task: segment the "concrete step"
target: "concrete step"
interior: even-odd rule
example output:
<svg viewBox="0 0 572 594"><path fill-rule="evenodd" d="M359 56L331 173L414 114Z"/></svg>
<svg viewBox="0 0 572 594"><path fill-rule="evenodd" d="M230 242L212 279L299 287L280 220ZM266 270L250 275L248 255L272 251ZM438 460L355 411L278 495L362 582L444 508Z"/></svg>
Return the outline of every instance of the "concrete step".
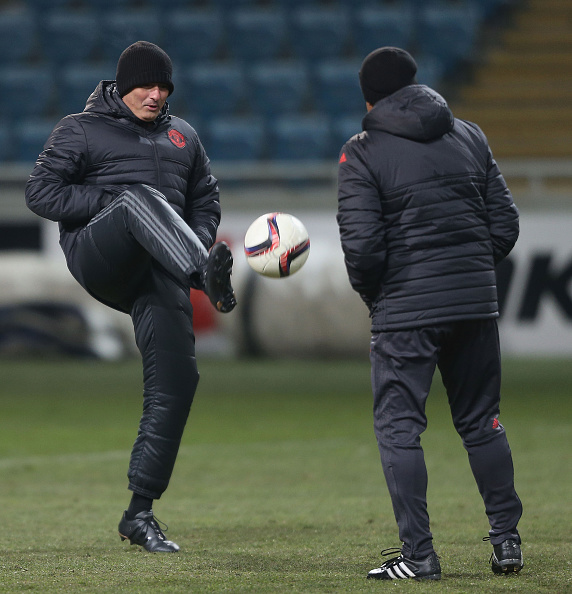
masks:
<svg viewBox="0 0 572 594"><path fill-rule="evenodd" d="M541 11L534 11L524 12L517 15L514 20L514 29L526 33L537 31L561 31L570 27L570 21L571 17L570 10L565 10L551 12L546 9Z"/></svg>
<svg viewBox="0 0 572 594"><path fill-rule="evenodd" d="M521 138L497 136L488 136L489 143L495 158L544 158L557 159L555 158L570 159L572 156L572 149L569 139L557 138L559 139L532 139L529 141Z"/></svg>
<svg viewBox="0 0 572 594"><path fill-rule="evenodd" d="M566 53L572 51L572 25L569 24L561 29L545 28L539 30L538 25L524 35L522 30L510 30L503 37L503 50L511 53L518 52L522 58L525 55L528 60L531 56L538 55L550 55L561 52Z"/></svg>
<svg viewBox="0 0 572 594"><path fill-rule="evenodd" d="M510 84L505 83L482 81L482 84L465 87L461 90L457 103L478 107L484 105L494 106L499 109L510 108L514 106L543 109L550 108L572 106L572 81L563 83L555 78L553 81L523 81Z"/></svg>
<svg viewBox="0 0 572 594"><path fill-rule="evenodd" d="M520 123L526 124L528 128L533 125L552 126L563 129L564 127L571 126L567 131L571 144L572 142L572 110L568 107L557 107L545 109L539 109L532 107L521 107L516 105L509 109L500 109L493 105L473 106L457 105L455 116L465 118L476 122L485 121L490 123L514 125Z"/></svg>
<svg viewBox="0 0 572 594"><path fill-rule="evenodd" d="M560 10L569 11L571 10L569 0L527 0L526 4L529 10L534 11L543 11L547 10L551 11L556 11Z"/></svg>

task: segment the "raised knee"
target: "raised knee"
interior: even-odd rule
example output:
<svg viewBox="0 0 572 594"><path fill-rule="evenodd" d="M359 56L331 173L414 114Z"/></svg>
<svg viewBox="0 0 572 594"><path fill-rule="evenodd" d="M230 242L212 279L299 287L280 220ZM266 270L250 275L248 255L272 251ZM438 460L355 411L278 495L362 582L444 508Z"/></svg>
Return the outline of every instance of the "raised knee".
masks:
<svg viewBox="0 0 572 594"><path fill-rule="evenodd" d="M120 196L129 196L134 197L137 199L143 199L147 201L152 200L159 200L167 202L165 195L160 192L156 189L146 184L139 183L131 186L124 191Z"/></svg>

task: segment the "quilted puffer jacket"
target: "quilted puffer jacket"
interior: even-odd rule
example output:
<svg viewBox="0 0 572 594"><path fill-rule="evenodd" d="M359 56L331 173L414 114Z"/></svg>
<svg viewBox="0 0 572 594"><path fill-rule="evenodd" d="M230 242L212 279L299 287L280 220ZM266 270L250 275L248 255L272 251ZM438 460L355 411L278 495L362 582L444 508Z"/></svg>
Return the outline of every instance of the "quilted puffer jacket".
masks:
<svg viewBox="0 0 572 594"><path fill-rule="evenodd" d="M146 123L135 117L118 95L114 81L101 81L89 98L83 112L65 117L56 125L36 163L26 187L26 201L29 209L43 217L60 223L60 244L73 271L73 244L77 233L103 208L129 186L142 183L151 186L162 193L176 212L185 219L208 250L214 242L221 215L217 180L211 174L209 161L194 129L184 120L169 115L167 103L154 123Z"/></svg>
<svg viewBox="0 0 572 594"><path fill-rule="evenodd" d="M444 99L425 85L410 85L376 103L363 119L363 132L351 138L341 149L338 176L338 220L341 242L350 283L369 307L374 332L418 327L465 319L498 317L495 265L511 251L519 235L519 216L510 193L489 148L486 138L477 125L454 118Z"/></svg>

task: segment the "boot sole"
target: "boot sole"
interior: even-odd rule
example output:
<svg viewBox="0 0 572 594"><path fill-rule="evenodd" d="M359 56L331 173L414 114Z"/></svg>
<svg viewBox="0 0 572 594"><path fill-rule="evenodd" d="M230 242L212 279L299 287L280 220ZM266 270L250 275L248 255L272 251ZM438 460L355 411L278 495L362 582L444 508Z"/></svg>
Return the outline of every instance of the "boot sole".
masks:
<svg viewBox="0 0 572 594"><path fill-rule="evenodd" d="M497 565L492 567L493 573L499 575L512 573L516 573L520 572L523 566L521 566L519 561L515 560L514 562L510 562L502 565Z"/></svg>
<svg viewBox="0 0 572 594"><path fill-rule="evenodd" d="M236 301L230 279L232 273L233 261L233 257L228 246L225 245L225 249L220 249L218 254L214 254L214 264L212 267L211 273L217 281L216 284L219 287L225 287L226 291L221 291L226 297L218 300L213 304L218 311L222 313L229 313L236 305Z"/></svg>
<svg viewBox="0 0 572 594"><path fill-rule="evenodd" d="M414 581L418 581L431 580L436 581L441 579L441 574L432 574L425 576L417 576L410 578L401 579L397 578L386 577L386 578L382 577L378 577L375 575L368 575L366 579L373 579L383 581L405 581L409 579Z"/></svg>

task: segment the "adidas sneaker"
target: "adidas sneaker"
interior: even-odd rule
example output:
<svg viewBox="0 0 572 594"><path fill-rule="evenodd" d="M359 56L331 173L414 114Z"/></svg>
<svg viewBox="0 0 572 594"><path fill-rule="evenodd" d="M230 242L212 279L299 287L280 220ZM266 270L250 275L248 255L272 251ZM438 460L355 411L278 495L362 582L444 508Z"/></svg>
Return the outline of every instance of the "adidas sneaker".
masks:
<svg viewBox="0 0 572 594"><path fill-rule="evenodd" d="M402 579L427 580L441 580L441 569L439 559L436 553L433 552L425 558L417 560L409 559L400 555L385 562L378 568L371 570L368 574L367 579L394 580ZM382 555L389 555L395 552L399 552L399 549L390 549L382 551Z"/></svg>

